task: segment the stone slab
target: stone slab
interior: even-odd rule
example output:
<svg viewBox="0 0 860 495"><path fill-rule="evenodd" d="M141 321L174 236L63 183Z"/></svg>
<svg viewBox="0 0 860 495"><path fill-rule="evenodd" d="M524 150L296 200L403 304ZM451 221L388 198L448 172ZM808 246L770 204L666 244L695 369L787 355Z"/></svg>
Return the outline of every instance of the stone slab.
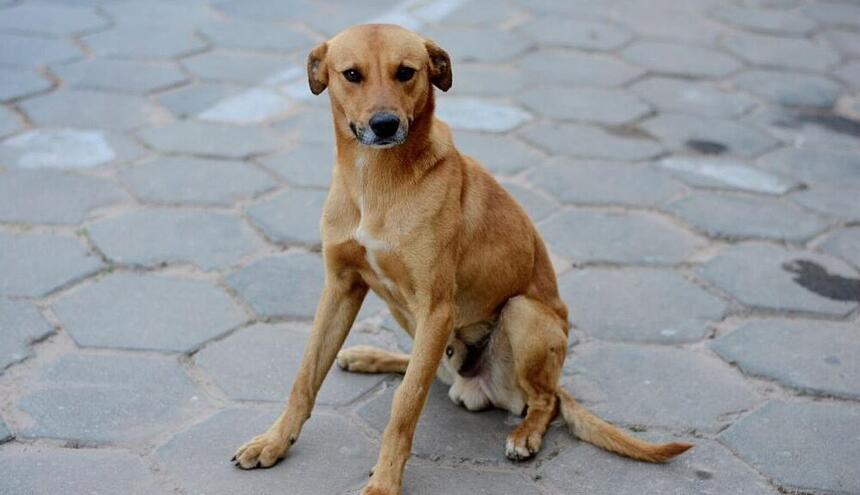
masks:
<svg viewBox="0 0 860 495"><path fill-rule="evenodd" d="M96 273L102 266L101 261L76 239L71 236L33 233L0 234L0 271L3 275L0 279L0 294L11 296L41 297Z"/></svg>
<svg viewBox="0 0 860 495"><path fill-rule="evenodd" d="M322 290L324 279L323 263L317 255L301 252L290 252L285 255L261 259L228 276L225 281L260 317L295 317L309 319L313 317Z"/></svg>

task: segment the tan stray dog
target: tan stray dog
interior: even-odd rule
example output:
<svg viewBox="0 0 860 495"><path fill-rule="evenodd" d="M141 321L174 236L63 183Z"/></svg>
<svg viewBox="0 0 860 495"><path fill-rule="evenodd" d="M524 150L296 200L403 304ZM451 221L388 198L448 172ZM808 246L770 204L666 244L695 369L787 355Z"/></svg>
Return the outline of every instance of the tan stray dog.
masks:
<svg viewBox="0 0 860 495"><path fill-rule="evenodd" d="M266 432L238 448L233 461L243 469L274 465L298 438L303 424L309 417L319 388L336 357L340 366L354 372L406 374L395 393L377 464L362 495L400 494L403 470L411 451L413 435L434 375L451 385L449 397L473 411L491 405L526 417L507 437L506 456L517 461L535 455L549 424L560 411L575 436L605 449L646 462L666 461L692 447L683 443L652 444L636 439L587 412L558 383L567 349L567 309L558 294L555 275L543 243L525 212L482 166L455 150L448 126L434 118L434 86L446 92L453 82L449 55L432 41L393 25L359 25L348 29L311 51L308 61L309 84L314 95L329 89L337 146L337 161L321 222L325 284L315 316L312 333L284 412ZM385 300L397 321L415 339L411 356L366 346L340 350L369 288Z"/></svg>

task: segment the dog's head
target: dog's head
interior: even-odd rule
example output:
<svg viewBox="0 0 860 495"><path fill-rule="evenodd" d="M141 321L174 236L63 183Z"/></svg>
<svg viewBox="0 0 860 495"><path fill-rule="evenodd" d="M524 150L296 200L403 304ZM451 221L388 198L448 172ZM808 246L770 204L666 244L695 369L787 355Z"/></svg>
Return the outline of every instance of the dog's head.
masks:
<svg viewBox="0 0 860 495"><path fill-rule="evenodd" d="M433 42L399 26L380 24L370 24L351 27L311 51L308 58L308 77L311 91L318 95L328 87L336 124L344 134L354 136L360 144L381 148L399 145L406 140L412 123L427 110L433 85L446 92L452 84L451 62L448 54Z"/></svg>

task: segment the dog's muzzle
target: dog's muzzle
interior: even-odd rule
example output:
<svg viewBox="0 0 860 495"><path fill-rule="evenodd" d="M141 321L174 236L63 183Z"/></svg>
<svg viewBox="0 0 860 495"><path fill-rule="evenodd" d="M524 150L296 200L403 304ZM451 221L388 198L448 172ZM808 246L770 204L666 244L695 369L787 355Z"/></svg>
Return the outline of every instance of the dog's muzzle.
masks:
<svg viewBox="0 0 860 495"><path fill-rule="evenodd" d="M378 112L371 117L366 127L358 127L354 123L350 123L350 128L360 143L369 146L384 148L398 145L404 142L408 133L408 124L404 122L395 114L388 112Z"/></svg>

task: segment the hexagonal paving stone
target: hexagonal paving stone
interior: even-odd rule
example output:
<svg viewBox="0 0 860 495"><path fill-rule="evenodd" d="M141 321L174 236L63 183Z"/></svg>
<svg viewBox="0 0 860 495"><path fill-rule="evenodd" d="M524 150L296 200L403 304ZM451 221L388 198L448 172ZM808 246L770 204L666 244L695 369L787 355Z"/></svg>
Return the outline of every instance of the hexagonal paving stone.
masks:
<svg viewBox="0 0 860 495"><path fill-rule="evenodd" d="M457 27L433 27L424 31L425 35L432 39L449 53L454 60L459 61L499 62L511 59L525 51L531 44L528 40L516 33L494 29L480 29ZM481 39L482 43L475 43L475 39Z"/></svg>
<svg viewBox="0 0 860 495"><path fill-rule="evenodd" d="M151 31L157 31L167 28L195 26L204 26L218 19L217 12L204 2L160 2L157 9L153 9L153 3L148 0L127 0L122 2L112 2L102 3L100 7L118 24L123 27L130 25L149 27Z"/></svg>
<svg viewBox="0 0 860 495"><path fill-rule="evenodd" d="M282 192L277 195L246 208L247 217L274 241L289 244L319 245L320 241L320 218L327 193L322 191L291 189Z"/></svg>
<svg viewBox="0 0 860 495"><path fill-rule="evenodd" d="M490 0L471 0L468 2L464 2L458 7L456 3L452 5L454 10L443 18L448 22L468 25L473 24L498 25L506 23L516 16L522 14L521 10ZM434 6L439 10L445 9L448 5L442 4L435 6L431 4L426 7L431 10ZM427 16L422 16L423 19L430 20Z"/></svg>
<svg viewBox="0 0 860 495"><path fill-rule="evenodd" d="M610 132L600 128L581 124L553 124L542 122L528 127L522 130L521 134L530 141L556 154L565 154L578 157L617 160L642 160L655 157L663 151L662 146L653 140Z"/></svg>
<svg viewBox="0 0 860 495"><path fill-rule="evenodd" d="M496 174L512 175L522 170L538 164L543 158L542 154L512 137L470 132L459 132L454 135L455 144L460 152L472 157L478 161L481 165Z"/></svg>
<svg viewBox="0 0 860 495"><path fill-rule="evenodd" d="M754 320L743 324L732 332L712 342L710 347L727 361L738 366L745 373L778 381L787 386L807 392L853 398L860 398L860 369L857 365L857 357L860 353L860 327L850 324L808 320Z"/></svg>
<svg viewBox="0 0 860 495"><path fill-rule="evenodd" d="M675 156L660 160L659 165L689 185L709 188L747 191L756 193L781 195L801 185L796 181L765 172L750 166L743 162L730 159L724 159L705 157Z"/></svg>
<svg viewBox="0 0 860 495"><path fill-rule="evenodd" d="M147 25L127 25L114 29L93 34L82 38L84 43L98 56L103 56L136 59L170 59L203 50L207 47L207 43L196 37L192 29L185 27L162 27L156 30Z"/></svg>
<svg viewBox="0 0 860 495"><path fill-rule="evenodd" d="M558 204L547 196L533 189L517 183L509 181L506 181L501 183L507 192L511 194L515 199L524 209L533 222L540 221L548 216L558 208Z"/></svg>
<svg viewBox="0 0 860 495"><path fill-rule="evenodd" d="M791 196L793 200L806 207L829 216L851 222L860 222L860 203L856 199L856 190L850 187L846 188L837 188L819 187L799 191Z"/></svg>
<svg viewBox="0 0 860 495"><path fill-rule="evenodd" d="M856 293L857 275L847 264L831 257L807 251L791 250L780 246L758 242L750 242L729 247L698 270L700 274L747 306L782 311L799 311L844 317L855 308L860 297Z"/></svg>
<svg viewBox="0 0 860 495"><path fill-rule="evenodd" d="M534 87L523 93L519 97L528 107L540 115L556 119L589 122L610 125L618 125L638 119L651 112L651 108L637 97L625 91L553 86Z"/></svg>
<svg viewBox="0 0 860 495"><path fill-rule="evenodd" d="M507 132L530 120L532 116L527 112L519 108L510 105L477 98L460 98L446 97L438 99L436 109L436 116L444 121L454 129L461 130L492 132Z"/></svg>
<svg viewBox="0 0 860 495"><path fill-rule="evenodd" d="M194 116L213 107L225 100L242 92L241 86L223 83L198 82L194 84L186 85L173 91L161 93L156 97L159 103L166 107L178 117L182 118Z"/></svg>
<svg viewBox="0 0 860 495"><path fill-rule="evenodd" d="M704 15L703 8L712 5L713 2L688 2L682 3L656 0L644 1L633 0L617 6L615 16L620 16L624 20L628 20L628 27L643 37L648 39L671 40L670 43L676 43L690 45L711 45L724 33L724 29L719 23L708 18Z"/></svg>
<svg viewBox="0 0 860 495"><path fill-rule="evenodd" d="M138 136L151 147L167 152L231 158L240 158L272 151L282 146L283 142L277 135L263 129L193 121L178 121L171 124L144 129L138 132Z"/></svg>
<svg viewBox="0 0 860 495"><path fill-rule="evenodd" d="M851 263L860 268L860 227L852 227L840 230L830 235L824 242L820 248Z"/></svg>
<svg viewBox="0 0 860 495"><path fill-rule="evenodd" d="M823 23L834 25L842 25L848 27L860 27L860 7L844 2L814 4L806 6L803 9L806 14Z"/></svg>
<svg viewBox="0 0 860 495"><path fill-rule="evenodd" d="M537 168L528 175L528 180L537 186L549 191L562 202L573 204L620 204L634 206L657 206L683 193L686 189L674 180L648 166L620 164L609 162L593 162L581 161L564 158L556 158Z"/></svg>
<svg viewBox="0 0 860 495"><path fill-rule="evenodd" d="M801 242L824 230L828 226L827 222L790 202L783 199L733 193L699 191L667 206L670 211L684 219L698 230L710 236L730 239L759 238L783 239Z"/></svg>
<svg viewBox="0 0 860 495"><path fill-rule="evenodd" d="M151 274L114 273L61 298L52 305L56 315L78 344L85 347L137 349L186 352L242 323L247 318L238 306L218 287L208 282Z"/></svg>
<svg viewBox="0 0 860 495"><path fill-rule="evenodd" d="M860 33L844 30L839 30L834 29L825 31L824 35L830 42L833 45L845 55L848 56L860 56Z"/></svg>
<svg viewBox="0 0 860 495"><path fill-rule="evenodd" d="M114 134L108 136L104 132L93 130L82 130L67 128L40 128L25 132L4 141L0 147L0 160L17 168L30 169L40 168L63 169L82 169L95 167L118 159L125 160L141 157L145 151L124 137ZM123 149L114 150L109 141ZM119 151L124 156L117 156Z"/></svg>
<svg viewBox="0 0 860 495"><path fill-rule="evenodd" d="M289 396L292 385L298 373L301 360L310 335L310 326L292 323L281 325L258 324L243 329L197 353L195 357L197 363L232 400L283 402ZM319 404L342 405L350 403L380 383L387 376L383 374L362 374L345 372L333 364L316 399ZM363 343L379 346L379 342L374 342L367 338L362 338L358 331L353 331L344 347L357 344L356 338ZM246 363L255 363L250 368Z"/></svg>
<svg viewBox="0 0 860 495"><path fill-rule="evenodd" d="M233 52L211 51L183 59L182 64L193 74L204 80L223 81L250 84L256 84L279 72L291 62L289 58L281 56Z"/></svg>
<svg viewBox="0 0 860 495"><path fill-rule="evenodd" d="M587 50L609 51L621 47L632 39L632 34L621 26L598 20L576 19L553 17L539 17L518 28L531 38L545 46L563 46Z"/></svg>
<svg viewBox="0 0 860 495"><path fill-rule="evenodd" d="M68 89L63 89L47 95L29 99L19 103L23 110L36 124L76 127L102 128L122 131L164 121L168 118L167 112L141 96L113 94L95 91Z"/></svg>
<svg viewBox="0 0 860 495"><path fill-rule="evenodd" d="M79 59L83 56L81 50L68 40L35 38L0 33L0 65L18 67L33 68L48 65L52 65Z"/></svg>
<svg viewBox="0 0 860 495"><path fill-rule="evenodd" d="M525 79L522 71L509 67L478 64L462 64L457 66L457 81L451 90L451 95L470 95L488 97L505 97L519 92L525 84Z"/></svg>
<svg viewBox="0 0 860 495"><path fill-rule="evenodd" d="M693 449L663 466L634 461L606 452L583 442L577 444L546 464L542 471L542 479L562 493L573 495L611 495L645 493L692 494L742 493L752 495L777 494L761 476L718 443L700 438L687 440L695 445ZM654 441L671 441L676 439L666 436L647 434Z"/></svg>
<svg viewBox="0 0 860 495"><path fill-rule="evenodd" d="M312 318L323 286L324 272L322 260L316 255L300 252L291 252L282 256L270 257L257 261L227 277L226 281L251 307L260 317L289 316L293 317Z"/></svg>
<svg viewBox="0 0 860 495"><path fill-rule="evenodd" d="M714 50L687 45L666 42L644 41L629 46L622 51L622 56L629 61L657 73L693 77L719 77L727 75L739 69L742 65L733 58L721 52Z"/></svg>
<svg viewBox="0 0 860 495"><path fill-rule="evenodd" d="M777 71L756 70L743 73L735 79L735 83L739 88L778 104L790 106L816 107L829 108L836 102L842 90L841 86L829 79L815 75Z"/></svg>
<svg viewBox="0 0 860 495"><path fill-rule="evenodd" d="M8 300L0 297L0 375L4 369L15 363L32 356L32 352L28 346L33 342L43 339L52 333L54 329L43 317L37 308L28 302ZM2 429L2 420L0 420L0 429ZM3 437L2 431L0 437Z"/></svg>
<svg viewBox="0 0 860 495"><path fill-rule="evenodd" d="M0 462L4 467L4 476L0 483L0 493L66 493L73 489L76 493L99 494L111 492L133 495L145 495L162 492L162 488L145 461L137 454L112 449L108 450L66 448L54 448L38 445L16 445L0 450Z"/></svg>
<svg viewBox="0 0 860 495"><path fill-rule="evenodd" d="M539 224L539 231L552 248L553 252L581 263L588 262L665 264L680 263L704 244L698 238L674 226L671 222L655 214L643 212L630 212L620 213L578 209L562 211Z"/></svg>
<svg viewBox="0 0 860 495"><path fill-rule="evenodd" d="M797 148L785 147L763 157L761 163L765 169L796 178L813 186L826 186L836 188L856 189L860 187L860 156L857 152L831 149Z"/></svg>
<svg viewBox="0 0 860 495"><path fill-rule="evenodd" d="M294 102L273 89L257 87L236 94L219 101L212 106L203 110L198 116L199 120L245 125L259 123L270 120L287 113L295 106Z"/></svg>
<svg viewBox="0 0 860 495"><path fill-rule="evenodd" d="M290 116L274 125L275 128L283 132L290 141L306 144L305 143L323 144L328 145L333 151L335 144L333 123L331 112L316 108L312 110L301 112Z"/></svg>
<svg viewBox="0 0 860 495"><path fill-rule="evenodd" d="M643 269L618 270L594 268L568 273L560 279L560 292L569 305L572 321L576 327L592 336L600 339L665 343L689 342L702 339L709 330L709 325L722 319L727 310L727 304L676 273L661 270Z"/></svg>
<svg viewBox="0 0 860 495"><path fill-rule="evenodd" d="M515 493L521 495L537 495L541 493L535 484L525 476L513 473L490 471L478 471L462 467L454 468L440 467L410 463L406 469L404 476L403 489L403 495L419 495L427 493L464 494L490 494Z"/></svg>
<svg viewBox="0 0 860 495"><path fill-rule="evenodd" d="M134 195L143 201L165 204L229 205L240 199L252 197L271 189L277 185L275 181L265 173L246 163L236 161L210 160L193 158L165 157L124 169L120 173L121 179L127 184Z"/></svg>
<svg viewBox="0 0 860 495"><path fill-rule="evenodd" d="M104 255L115 263L148 267L168 263L191 263L204 270L214 270L235 263L242 257L258 250L263 244L242 221L238 216L222 213L177 209L156 209L131 211L99 222L88 227L89 236Z"/></svg>
<svg viewBox="0 0 860 495"><path fill-rule="evenodd" d="M0 444L4 443L13 439L13 435L4 421L0 417Z"/></svg>
<svg viewBox="0 0 860 495"><path fill-rule="evenodd" d="M0 172L0 222L18 223L77 224L87 218L94 209L128 200L128 196L112 182L104 179L50 171L11 171L4 174Z"/></svg>
<svg viewBox="0 0 860 495"><path fill-rule="evenodd" d="M103 266L100 260L89 252L82 244L72 237L63 235L23 233L21 234L0 234L0 273L4 273L0 280L0 294L19 296L40 297L94 274Z"/></svg>
<svg viewBox="0 0 860 495"><path fill-rule="evenodd" d="M812 110L808 110L794 107L786 107L768 106L748 116L744 120L764 129L784 142L794 146L812 149L819 148L839 150L854 152L860 147L860 124L844 116Z"/></svg>
<svg viewBox="0 0 860 495"><path fill-rule="evenodd" d="M755 104L755 100L747 95L740 93L727 92L710 83L701 81L692 82L679 79L656 77L651 77L630 87L631 91L644 99L662 111L692 114L708 117L719 117L728 118L740 116L752 108Z"/></svg>
<svg viewBox="0 0 860 495"><path fill-rule="evenodd" d="M122 60L104 59L93 59L61 66L53 70L69 87L87 89L103 89L124 92L147 93L182 84L189 80L175 65L146 63Z"/></svg>
<svg viewBox="0 0 860 495"><path fill-rule="evenodd" d="M227 495L241 492L266 493L279 486L288 486L290 495L317 495L321 493L341 493L348 488L359 486L367 480L367 474L376 461L376 452L364 435L344 417L317 410L303 428L301 438L290 450L286 458L273 468L251 472L235 468L229 460L235 449L254 436L264 432L281 411L277 409L246 409L235 408L225 410L179 434L157 450L157 455L168 472L188 493L204 493L214 495ZM333 469L332 461L338 468Z"/></svg>
<svg viewBox="0 0 860 495"><path fill-rule="evenodd" d="M566 362L565 371L569 376L564 380L571 390L601 417L613 422L673 428L692 428L709 431L718 431L731 422L726 417L752 408L758 401L758 397L737 372L715 358L711 358L691 350L668 347L641 346L626 344L588 343L577 346Z"/></svg>
<svg viewBox="0 0 860 495"><path fill-rule="evenodd" d="M813 490L834 493L852 493L860 491L860 472L843 460L860 458L860 444L856 440L860 433L860 411L854 405L835 403L804 403L770 402L721 434L720 439L756 468L782 486L807 491Z"/></svg>
<svg viewBox="0 0 860 495"><path fill-rule="evenodd" d="M833 72L836 76L855 88L860 88L860 65L860 61L853 62L849 62L840 66L838 69Z"/></svg>
<svg viewBox="0 0 860 495"><path fill-rule="evenodd" d="M435 458L446 457L457 460L468 459L474 462L495 462L508 463L504 455L506 435L513 429L515 423L506 421L511 416L506 412L496 409L477 412L472 412L452 402L448 395L448 386L438 381L433 383L419 420L412 447L413 454L424 457ZM358 410L358 414L375 430L379 432L383 431L389 419L392 399L396 388L391 385L383 394L379 395ZM567 440L568 433L560 428L551 428L544 440L538 460L550 457L559 450L558 445Z"/></svg>
<svg viewBox="0 0 860 495"><path fill-rule="evenodd" d="M116 356L75 354L64 356L39 372L38 385L33 391L19 400L18 407L32 418L33 423L21 432L22 437L64 439L86 444L143 442L161 435L169 425L191 417L205 405L205 401L176 360L135 356Z"/></svg>
<svg viewBox="0 0 860 495"><path fill-rule="evenodd" d="M93 10L88 8L79 8L53 4L35 3L33 4L21 4L4 10L3 15L0 19L0 30L51 36L69 36L84 32L108 27L108 21Z"/></svg>
<svg viewBox="0 0 860 495"><path fill-rule="evenodd" d="M662 114L643 123L642 127L665 143L676 149L691 148L696 149L699 143L709 147L714 147L727 153L751 157L759 155L778 146L778 141L763 131L757 128L730 120L707 118L689 115L673 114Z"/></svg>
<svg viewBox="0 0 860 495"><path fill-rule="evenodd" d="M816 23L807 17L794 12L746 7L735 5L720 5L710 12L713 17L728 24L749 30L768 33L803 35L813 31L816 27Z"/></svg>
<svg viewBox="0 0 860 495"><path fill-rule="evenodd" d="M611 87L620 86L641 76L645 71L631 65L606 56L586 54L564 50L540 50L523 57L518 64L530 80L547 84L571 84L580 86Z"/></svg>
<svg viewBox="0 0 860 495"><path fill-rule="evenodd" d="M299 49L311 49L318 41L303 33L283 25L273 24L269 22L261 22L241 20L230 20L225 22L213 23L203 27L200 31L217 46L248 50L289 52Z"/></svg>
<svg viewBox="0 0 860 495"><path fill-rule="evenodd" d="M824 45L807 39L769 36L736 33L728 36L723 42L726 48L738 56L754 64L772 67L782 67L813 71L823 71L833 66L839 62L839 56L831 49Z"/></svg>
<svg viewBox="0 0 860 495"><path fill-rule="evenodd" d="M26 69L0 68L0 102L10 101L16 99L22 98L48 90L52 86L51 82Z"/></svg>
<svg viewBox="0 0 860 495"><path fill-rule="evenodd" d="M336 159L334 148L327 144L308 143L287 151L270 155L259 160L259 162L282 177L292 186L320 188L328 189Z"/></svg>
<svg viewBox="0 0 860 495"><path fill-rule="evenodd" d="M0 106L0 137L12 134L22 129L23 126L21 120L16 114L4 107Z"/></svg>

